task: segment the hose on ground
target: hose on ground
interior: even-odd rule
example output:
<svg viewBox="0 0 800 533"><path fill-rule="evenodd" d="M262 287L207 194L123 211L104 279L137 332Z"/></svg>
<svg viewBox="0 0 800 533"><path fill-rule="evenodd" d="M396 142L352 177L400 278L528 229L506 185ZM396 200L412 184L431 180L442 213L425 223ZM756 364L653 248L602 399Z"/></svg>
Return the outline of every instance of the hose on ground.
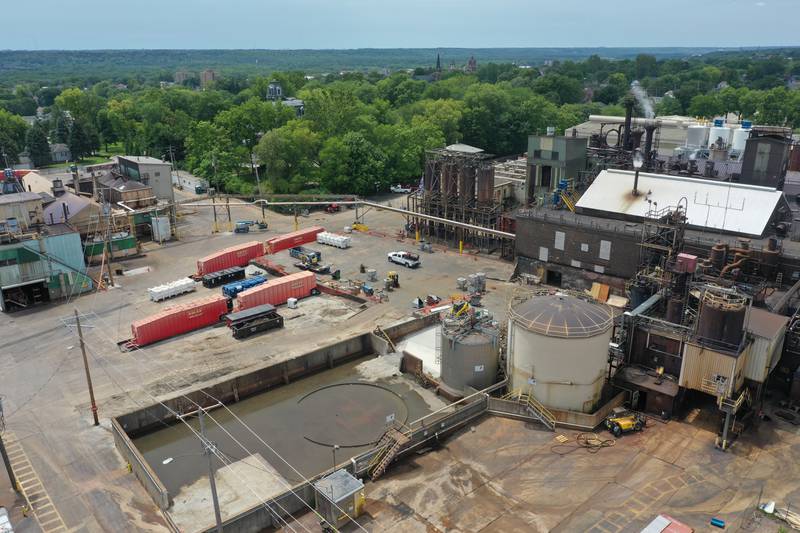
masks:
<svg viewBox="0 0 800 533"><path fill-rule="evenodd" d="M551 446L551 451L557 455L564 456L580 449L584 449L589 453L593 454L599 452L602 448L606 448L614 446L616 441L612 438L605 439L594 433L580 433L576 435L575 439L557 443Z"/></svg>

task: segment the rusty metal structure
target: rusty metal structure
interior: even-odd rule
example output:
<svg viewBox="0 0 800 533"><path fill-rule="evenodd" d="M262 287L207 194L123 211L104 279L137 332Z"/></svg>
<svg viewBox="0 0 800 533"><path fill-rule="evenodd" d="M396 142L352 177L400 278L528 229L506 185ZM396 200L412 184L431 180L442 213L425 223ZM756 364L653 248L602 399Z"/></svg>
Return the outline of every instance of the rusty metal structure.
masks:
<svg viewBox="0 0 800 533"><path fill-rule="evenodd" d="M427 151L421 189L407 197L407 209L412 212L468 224L490 230L497 230L502 212L501 206L494 198L494 169L489 155L479 150L461 150L451 147ZM418 233L420 238L429 241L440 241L456 247L460 243L489 251L501 248L503 242L497 236L477 230L457 227L431 220L411 217L408 229Z"/></svg>

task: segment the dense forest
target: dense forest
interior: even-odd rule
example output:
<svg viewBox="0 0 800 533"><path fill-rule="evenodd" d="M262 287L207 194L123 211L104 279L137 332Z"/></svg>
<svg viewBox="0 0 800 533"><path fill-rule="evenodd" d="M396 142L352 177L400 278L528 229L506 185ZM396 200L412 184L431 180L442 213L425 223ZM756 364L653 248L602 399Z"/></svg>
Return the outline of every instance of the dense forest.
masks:
<svg viewBox="0 0 800 533"><path fill-rule="evenodd" d="M514 63L520 65L539 65L547 61L583 60L595 54L607 59L630 59L641 53L648 54L660 59L689 57L709 52L715 49L676 47L672 48L480 48L476 49L446 48L307 50L134 50L30 51L0 50L0 85L32 81L44 81L54 84L89 84L105 80L127 83L133 78L151 81L171 81L176 70L184 69L198 71L208 68L216 70L225 76L240 75L267 75L275 71L299 70L312 74L334 73L348 71L394 70L418 66L433 66L438 53L447 67L453 62L464 65L472 55L481 63Z"/></svg>
<svg viewBox="0 0 800 533"><path fill-rule="evenodd" d="M254 164L256 160L270 192L318 191L364 193L385 190L392 183L412 183L419 179L426 149L462 141L497 155L517 154L526 150L527 136L553 126L560 132L594 114L622 115L621 103L635 80L654 100L658 115L684 114L711 117L731 112L763 124L800 126L800 52L793 49L742 53L716 53L686 58L661 58L643 53L629 59L609 60L595 55L581 61L555 61L536 67L506 63L479 63L476 72L464 72L462 64L436 72L428 67L386 75L383 71L351 72L312 76L298 70L270 72L269 76L236 74L224 75L200 91L196 77L177 85L140 78L88 80L76 85L54 82L28 82L0 91L0 147L10 162L26 151L37 166L49 163L48 143L68 143L74 158L84 158L102 150L176 158L178 165L204 177L223 190L250 194L255 191ZM269 81L280 81L285 96L300 98L305 102L305 115L297 117L294 108L267 100ZM35 115L38 108L42 117L30 126L21 116Z"/></svg>

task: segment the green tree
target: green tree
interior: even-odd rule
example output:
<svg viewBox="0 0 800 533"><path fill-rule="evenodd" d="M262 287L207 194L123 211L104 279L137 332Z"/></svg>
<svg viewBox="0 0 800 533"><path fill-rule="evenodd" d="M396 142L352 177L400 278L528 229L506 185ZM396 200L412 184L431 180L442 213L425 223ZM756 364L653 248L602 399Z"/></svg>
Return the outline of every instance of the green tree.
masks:
<svg viewBox="0 0 800 533"><path fill-rule="evenodd" d="M26 147L32 162L35 167L40 167L51 163L51 155L50 148L47 136L47 130L43 123L36 121L28 131L26 137Z"/></svg>
<svg viewBox="0 0 800 533"><path fill-rule="evenodd" d="M61 92L55 99L55 105L58 109L68 112L73 120L81 121L84 129L95 124L96 115L103 105L102 99L92 92L86 91L76 88L69 88Z"/></svg>
<svg viewBox="0 0 800 533"><path fill-rule="evenodd" d="M187 153L186 162L190 171L199 176L205 178L220 190L224 188L225 182L235 177L238 166L238 159L229 138L221 127L206 121L200 121L193 126L186 140L186 149Z"/></svg>
<svg viewBox="0 0 800 533"><path fill-rule="evenodd" d="M700 94L691 98L691 102L688 109L688 113L692 116L706 117L711 118L722 113L723 111L723 106L716 94Z"/></svg>
<svg viewBox="0 0 800 533"><path fill-rule="evenodd" d="M26 134L28 126L24 119L19 116L10 113L4 109L0 109L0 163L5 164L7 159L8 164L14 164L18 159L18 154L24 150Z"/></svg>
<svg viewBox="0 0 800 533"><path fill-rule="evenodd" d="M609 104L616 104L627 94L630 88L630 84L624 74L618 72L610 75L607 82L601 87L594 92L593 100Z"/></svg>
<svg viewBox="0 0 800 533"><path fill-rule="evenodd" d="M54 143L67 143L69 138L70 126L70 121L64 113L58 110L55 110L51 118L52 130L51 136Z"/></svg>
<svg viewBox="0 0 800 533"><path fill-rule="evenodd" d="M320 176L324 187L334 193L346 193L365 194L374 193L380 190L385 190L390 183L384 172L385 168L386 156L381 150L369 141L360 132L349 132L341 136L335 136L326 140L320 153Z"/></svg>
<svg viewBox="0 0 800 533"><path fill-rule="evenodd" d="M641 80L646 77L656 76L658 72L658 67L657 60L654 56L645 54L638 54L635 60L636 79Z"/></svg>
<svg viewBox="0 0 800 533"><path fill-rule="evenodd" d="M261 135L270 130L284 125L295 116L294 110L279 103L261 101L254 97L241 104L220 112L216 117L214 122L226 131L233 146L244 146L247 164L253 166L253 151L258 142Z"/></svg>
<svg viewBox="0 0 800 533"><path fill-rule="evenodd" d="M683 109L679 100L671 96L664 96L656 105L655 111L657 116L681 115L683 113Z"/></svg>
<svg viewBox="0 0 800 533"><path fill-rule="evenodd" d="M572 78L558 74L549 74L534 80L533 85L534 91L544 96L557 104L572 103L577 103L583 100L583 88L580 82Z"/></svg>
<svg viewBox="0 0 800 533"><path fill-rule="evenodd" d="M72 123L69 133L68 140L68 144L73 160L78 161L91 154L92 152L92 141L82 121L75 119Z"/></svg>
<svg viewBox="0 0 800 533"><path fill-rule="evenodd" d="M295 119L290 121L285 125L267 132L260 140L255 149L256 154L260 163L266 166L266 174L276 192L298 192L304 183L311 181L316 172L321 142L321 136L312 130L308 121Z"/></svg>
<svg viewBox="0 0 800 533"><path fill-rule="evenodd" d="M366 113L366 106L358 100L351 87L343 86L338 86L330 88L319 88L308 91L301 91L300 96L305 102L305 118L313 122L315 130L327 135L337 135L354 129L354 125L358 116Z"/></svg>

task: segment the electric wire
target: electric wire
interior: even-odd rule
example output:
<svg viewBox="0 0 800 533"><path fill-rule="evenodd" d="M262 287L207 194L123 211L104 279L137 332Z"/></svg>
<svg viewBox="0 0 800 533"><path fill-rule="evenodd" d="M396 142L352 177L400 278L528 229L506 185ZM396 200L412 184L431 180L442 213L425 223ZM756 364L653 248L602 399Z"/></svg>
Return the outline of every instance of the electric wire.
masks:
<svg viewBox="0 0 800 533"><path fill-rule="evenodd" d="M276 474L273 474L279 481L283 483L286 488L296 497L310 510L315 513L319 518L324 518L299 495L292 488L284 479ZM194 434L199 437L197 432L193 430L190 425L183 420L180 415L164 403L145 390L145 394L151 398L151 400L159 404L169 411L168 412L186 424ZM181 397L186 399L200 410L202 411L219 425L208 413L206 409L186 395L181 393L169 383L165 383L166 386L171 389L171 392L177 394ZM106 338L109 342L114 343L105 333L102 328L96 328L95 332ZM131 354L130 352L122 352L131 358L134 362L139 363ZM254 455L245 446L244 449L248 455ZM282 509L290 517L294 520L294 518L291 513ZM157 366L161 366L154 361L150 361ZM84 342L88 345L89 341L84 338ZM224 405L221 401L215 399L219 404ZM133 351L140 350L137 346ZM97 317L99 321L103 320L99 317ZM169 375L166 371L163 375ZM203 443L203 438L199 440Z"/></svg>

